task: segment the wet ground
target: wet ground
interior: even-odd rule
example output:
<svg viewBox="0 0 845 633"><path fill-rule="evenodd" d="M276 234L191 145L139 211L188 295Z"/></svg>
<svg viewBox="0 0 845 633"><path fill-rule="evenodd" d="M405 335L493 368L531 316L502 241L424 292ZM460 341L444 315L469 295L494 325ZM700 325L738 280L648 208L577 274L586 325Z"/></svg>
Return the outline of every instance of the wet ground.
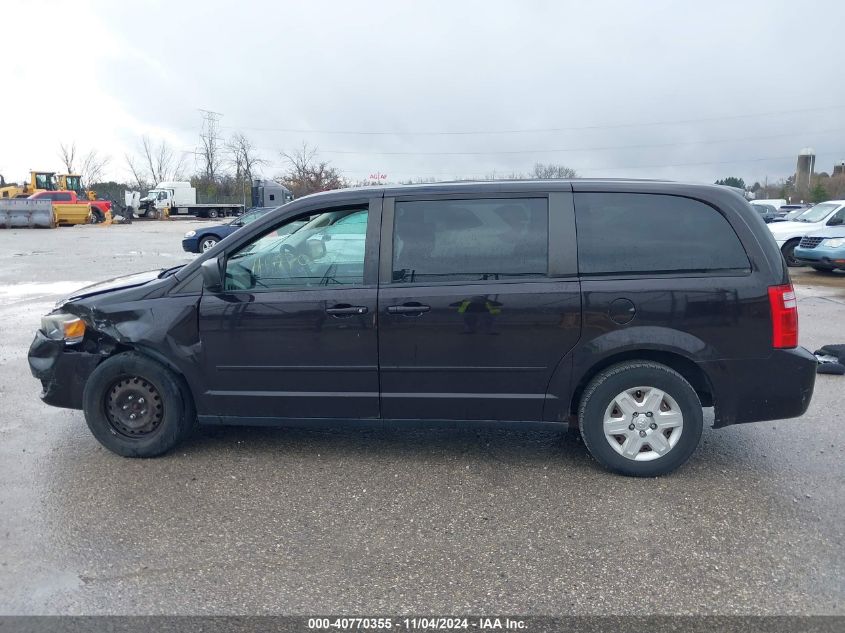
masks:
<svg viewBox="0 0 845 633"><path fill-rule="evenodd" d="M700 448L687 466L668 478L639 480L609 475L592 462L576 434L490 430L327 430L205 429L175 453L155 460L124 460L102 449L89 433L80 412L50 408L38 401L39 384L30 376L24 356L40 318L60 296L87 282L145 269L175 265L192 257L180 251L181 233L200 224L182 221L38 231L0 231L0 613L203 613L435 613L628 614L634 612L748 614L845 613L845 443L842 432L845 377L819 376L811 410L802 419L705 430ZM800 296L801 343L811 349L826 343L845 343L845 277L802 270L794 275Z"/></svg>

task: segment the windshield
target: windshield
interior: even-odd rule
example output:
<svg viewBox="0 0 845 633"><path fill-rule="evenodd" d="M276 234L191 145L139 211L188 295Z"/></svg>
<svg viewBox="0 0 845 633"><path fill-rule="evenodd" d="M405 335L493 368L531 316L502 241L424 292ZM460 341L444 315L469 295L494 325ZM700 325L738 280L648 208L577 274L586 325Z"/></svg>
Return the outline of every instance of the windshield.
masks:
<svg viewBox="0 0 845 633"><path fill-rule="evenodd" d="M54 190L53 175L52 173L36 173L35 180L36 188L41 189L50 190Z"/></svg>
<svg viewBox="0 0 845 633"><path fill-rule="evenodd" d="M815 223L820 221L827 217L831 213L841 205L833 203L821 203L809 209L798 217L797 216L796 221L801 222Z"/></svg>

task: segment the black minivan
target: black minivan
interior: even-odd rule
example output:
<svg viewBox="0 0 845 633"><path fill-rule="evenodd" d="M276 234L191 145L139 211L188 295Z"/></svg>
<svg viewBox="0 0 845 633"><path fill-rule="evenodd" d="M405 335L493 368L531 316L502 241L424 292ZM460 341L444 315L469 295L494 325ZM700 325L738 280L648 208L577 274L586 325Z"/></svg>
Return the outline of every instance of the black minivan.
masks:
<svg viewBox="0 0 845 633"><path fill-rule="evenodd" d="M816 357L797 345L797 302L781 253L762 219L739 194L722 187L658 181L585 180L470 182L338 190L309 196L283 206L229 237L187 266L118 279L78 291L45 317L28 354L32 372L42 382L44 403L83 410L91 431L104 446L123 456L150 457L171 449L199 424L350 424L361 420L507 423L516 426L577 424L588 449L602 465L622 474L648 476L670 472L688 460L702 435L703 407L714 407L714 426L800 416L808 407L814 386ZM285 225L301 223L292 233Z"/></svg>

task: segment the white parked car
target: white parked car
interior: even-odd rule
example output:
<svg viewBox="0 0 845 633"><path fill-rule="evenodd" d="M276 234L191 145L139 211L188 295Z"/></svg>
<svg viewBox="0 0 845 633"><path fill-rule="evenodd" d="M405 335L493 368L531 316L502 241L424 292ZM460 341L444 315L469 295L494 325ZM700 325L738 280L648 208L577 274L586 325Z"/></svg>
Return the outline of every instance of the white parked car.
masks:
<svg viewBox="0 0 845 633"><path fill-rule="evenodd" d="M752 205L753 204L765 204L770 205L775 207L775 209L780 209L781 206L787 205L787 199L755 199L750 201Z"/></svg>
<svg viewBox="0 0 845 633"><path fill-rule="evenodd" d="M793 251L803 236L813 231L823 228L834 214L845 206L845 200L835 200L817 204L806 211L792 221L777 222L766 225L771 231L789 266L795 266L802 265L795 259Z"/></svg>

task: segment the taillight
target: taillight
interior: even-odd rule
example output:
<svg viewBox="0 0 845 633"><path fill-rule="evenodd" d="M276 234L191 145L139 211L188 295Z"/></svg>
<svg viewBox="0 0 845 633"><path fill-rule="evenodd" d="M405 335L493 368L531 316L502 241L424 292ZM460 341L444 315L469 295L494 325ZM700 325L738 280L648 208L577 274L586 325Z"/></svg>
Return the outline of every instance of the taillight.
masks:
<svg viewBox="0 0 845 633"><path fill-rule="evenodd" d="M774 348L795 348L798 343L798 316L796 296L792 284L768 287L768 292L772 321L772 339Z"/></svg>

